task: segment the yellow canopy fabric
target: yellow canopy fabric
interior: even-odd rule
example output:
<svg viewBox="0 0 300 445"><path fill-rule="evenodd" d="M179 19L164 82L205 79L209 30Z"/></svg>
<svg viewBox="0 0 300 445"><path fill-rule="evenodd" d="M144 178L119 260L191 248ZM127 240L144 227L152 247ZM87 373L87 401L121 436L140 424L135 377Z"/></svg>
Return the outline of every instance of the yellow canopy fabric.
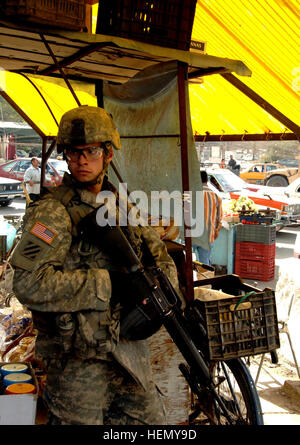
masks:
<svg viewBox="0 0 300 445"><path fill-rule="evenodd" d="M4 90L7 95L23 112L27 116L28 116L41 136L53 137L57 135L58 124L63 113L68 110L77 106L75 99L63 80L58 78L46 78L42 76L32 75L23 76L19 74L1 71L0 80L0 89ZM97 101L95 95L95 86L82 82L71 81L71 85L82 105L88 105L97 106Z"/></svg>
<svg viewBox="0 0 300 445"><path fill-rule="evenodd" d="M199 69L207 70L222 67L227 73L234 72L247 77L252 73L242 61L179 50L172 48L165 48L128 39L103 35L56 30L48 31L28 26L24 27L11 22L4 21L0 18L0 85L0 93L11 102L40 135L50 137L55 136L57 132L57 123L64 112L76 106L77 103L61 77L48 77L60 75L56 61L60 64L69 80L76 78L71 83L78 97L80 104L96 105L96 99L94 95L96 83L103 80L124 84L148 67L158 67L163 63L178 61L188 64L190 73Z"/></svg>
<svg viewBox="0 0 300 445"><path fill-rule="evenodd" d="M75 60L64 69L67 74L82 76L82 82L71 82L82 104L95 104L94 87L85 83L85 79L117 80L124 84L139 71L151 65L170 60L180 60L190 65L190 72L199 68L215 68L222 67L233 74L295 124L300 126L300 8L298 0L198 0L191 39L206 42L206 55L160 47L122 38L83 33L59 32L46 35L59 61L81 54L81 60ZM55 136L57 129L55 118L58 122L63 112L77 104L62 79L38 76L29 73L39 73L52 67L53 62L37 32L7 29L5 23L0 28L0 66L8 70L21 69L41 91L44 101L28 80L17 74L0 72L0 87L31 120L43 136ZM190 83L189 92L193 130L196 135L228 138L237 136L258 135L268 138L270 134L294 136L287 124L270 114L263 101L260 106L218 74L203 76L203 83ZM83 55L80 52L96 44L98 49L95 55L88 52ZM93 5L93 33L96 28L97 5ZM54 119L46 105L45 100L53 111Z"/></svg>
<svg viewBox="0 0 300 445"><path fill-rule="evenodd" d="M240 80L297 125L300 125L300 6L299 0L200 0L197 3L192 35L193 40L206 41L206 51L220 57L239 58L252 70L252 76ZM203 77L203 84L191 84L189 88L193 129L197 134L204 135L208 132L212 135L290 133L289 129L220 76L214 75Z"/></svg>

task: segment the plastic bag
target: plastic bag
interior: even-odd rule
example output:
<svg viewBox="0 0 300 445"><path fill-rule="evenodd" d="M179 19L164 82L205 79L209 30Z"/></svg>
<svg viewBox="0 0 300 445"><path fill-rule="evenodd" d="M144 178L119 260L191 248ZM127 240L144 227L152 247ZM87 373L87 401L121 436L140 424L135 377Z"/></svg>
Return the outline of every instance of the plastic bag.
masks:
<svg viewBox="0 0 300 445"><path fill-rule="evenodd" d="M3 355L8 349L19 337L23 336L25 332L29 326L32 331L32 317L31 312L18 301L16 297L6 297L2 303L0 309L0 354L3 358Z"/></svg>
<svg viewBox="0 0 300 445"><path fill-rule="evenodd" d="M1 359L5 362L25 362L31 361L34 357L34 352L36 337L37 332L33 329L28 329L20 338L15 346L11 347L5 352L3 354Z"/></svg>

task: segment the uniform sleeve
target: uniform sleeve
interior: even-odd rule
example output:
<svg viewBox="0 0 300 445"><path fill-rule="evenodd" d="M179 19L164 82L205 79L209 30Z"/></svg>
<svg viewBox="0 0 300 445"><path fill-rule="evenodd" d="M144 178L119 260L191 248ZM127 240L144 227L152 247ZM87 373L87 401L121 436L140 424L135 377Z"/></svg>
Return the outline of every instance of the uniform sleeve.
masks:
<svg viewBox="0 0 300 445"><path fill-rule="evenodd" d="M83 310L107 310L111 293L111 281L107 270L97 268L68 270L64 270L64 263L72 242L71 225L71 220L64 206L54 199L40 200L39 203L27 209L23 234L12 255L11 264L15 270L13 284L13 289L20 302L33 310L48 312L71 312Z"/></svg>

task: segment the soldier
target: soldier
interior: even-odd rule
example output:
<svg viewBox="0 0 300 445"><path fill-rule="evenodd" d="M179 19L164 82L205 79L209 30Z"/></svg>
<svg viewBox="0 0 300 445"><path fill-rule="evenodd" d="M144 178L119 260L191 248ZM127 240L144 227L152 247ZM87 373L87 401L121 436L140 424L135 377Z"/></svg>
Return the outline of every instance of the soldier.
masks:
<svg viewBox="0 0 300 445"><path fill-rule="evenodd" d="M82 218L94 211L99 205L96 198L99 191L108 190L116 192L107 179L107 168L113 156L112 147L119 150L121 146L119 135L110 116L103 108L81 106L64 114L60 123L57 140L57 150L67 161L70 173L66 173L60 186L50 190L37 202L30 205L24 217L22 237L13 254L11 263L15 270L13 288L18 299L32 311L34 324L38 332L36 343L36 357L42 360L47 368L47 382L43 396L49 411L48 424L165 424L162 400L151 375L147 340L130 341L119 336L120 316L120 299L125 304L131 299L123 272L101 248L82 239L78 226ZM177 287L177 274L175 266L158 234L150 227L127 227L121 227L140 259L144 256L145 244L154 256L156 264L163 269L175 287Z"/></svg>

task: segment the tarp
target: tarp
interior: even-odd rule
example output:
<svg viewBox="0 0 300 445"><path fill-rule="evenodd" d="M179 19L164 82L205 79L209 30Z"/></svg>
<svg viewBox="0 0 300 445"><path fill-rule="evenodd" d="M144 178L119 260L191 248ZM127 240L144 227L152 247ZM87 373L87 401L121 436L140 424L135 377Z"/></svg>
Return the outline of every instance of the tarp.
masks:
<svg viewBox="0 0 300 445"><path fill-rule="evenodd" d="M125 89L116 85L106 85L104 89L104 106L112 115L117 127L122 135L122 150L115 152L113 160L122 177L122 181L129 192L138 199L133 199L140 208L153 217L153 223L157 222L157 218L160 214L166 221L171 215L174 219L175 225L181 227L181 235L183 239L183 223L186 216L182 191L180 144L180 132L177 75L177 67L175 63L168 63L154 68L150 67L128 82ZM191 205L191 211L188 216L192 223L190 229L194 244L200 245L208 249L207 235L204 231L202 186L190 119L189 104L187 100L187 123L189 170L190 186L189 195L185 197ZM119 187L119 181L110 168L109 178Z"/></svg>

